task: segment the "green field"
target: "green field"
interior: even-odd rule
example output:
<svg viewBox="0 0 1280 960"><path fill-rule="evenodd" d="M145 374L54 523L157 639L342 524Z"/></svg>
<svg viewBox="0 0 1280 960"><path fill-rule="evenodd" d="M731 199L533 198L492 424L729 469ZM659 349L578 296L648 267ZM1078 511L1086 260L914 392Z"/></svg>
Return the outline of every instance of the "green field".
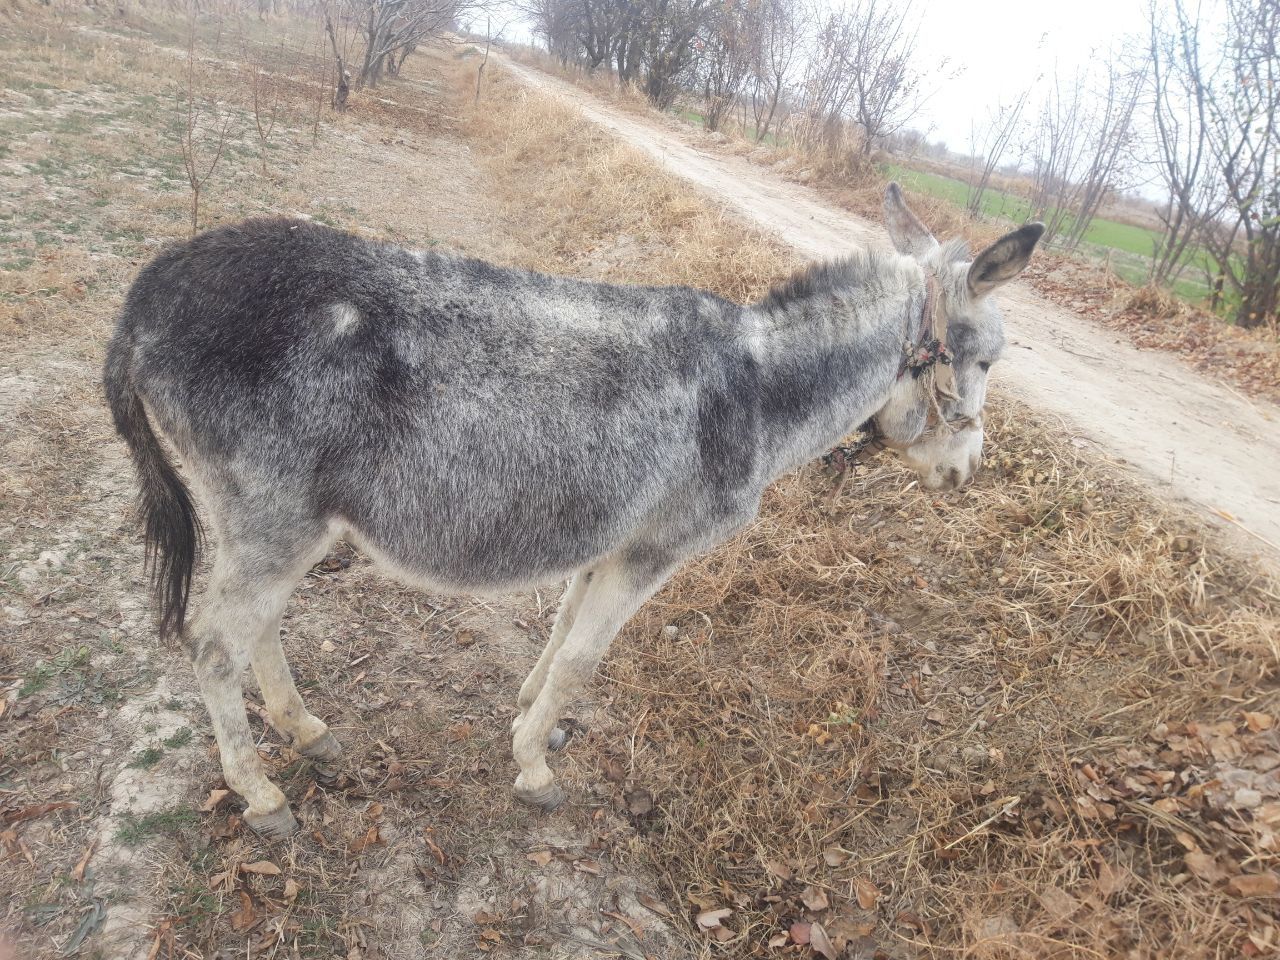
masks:
<svg viewBox="0 0 1280 960"><path fill-rule="evenodd" d="M1139 285L1146 282L1152 257L1160 238L1154 230L1103 218L1094 218L1085 233L1081 245L1081 251L1096 259L1110 258L1112 270L1127 281ZM897 164L886 164L883 169L887 176L914 190L944 199L960 207L967 207L971 190L969 185L959 180ZM1183 275L1173 286L1174 295L1191 302L1201 302L1208 296L1209 288L1204 278L1210 263L1207 252L1197 247L1191 254ZM1030 203L1024 198L989 188L983 195L982 211L985 216L1006 219L1016 223L1025 221L1030 216Z"/></svg>

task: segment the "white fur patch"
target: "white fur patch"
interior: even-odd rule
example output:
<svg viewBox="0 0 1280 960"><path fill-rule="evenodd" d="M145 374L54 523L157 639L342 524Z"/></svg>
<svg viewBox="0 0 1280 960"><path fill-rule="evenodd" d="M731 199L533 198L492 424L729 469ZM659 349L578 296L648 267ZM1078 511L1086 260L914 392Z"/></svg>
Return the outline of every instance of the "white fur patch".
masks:
<svg viewBox="0 0 1280 960"><path fill-rule="evenodd" d="M345 336L355 331L363 320L362 315L351 303L339 302L329 305L328 310L329 319L333 324L335 334L339 336Z"/></svg>

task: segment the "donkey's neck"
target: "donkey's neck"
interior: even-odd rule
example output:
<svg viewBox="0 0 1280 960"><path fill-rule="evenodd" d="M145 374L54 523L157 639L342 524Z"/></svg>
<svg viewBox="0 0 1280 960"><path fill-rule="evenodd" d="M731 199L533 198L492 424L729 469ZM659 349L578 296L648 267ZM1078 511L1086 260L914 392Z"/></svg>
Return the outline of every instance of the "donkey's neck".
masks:
<svg viewBox="0 0 1280 960"><path fill-rule="evenodd" d="M885 405L901 368L902 346L909 310L916 314L922 306L922 284L908 272L897 269L871 276L856 286L776 294L750 310L758 324L755 346L760 388L759 403L762 447L758 461L765 472L777 477L825 452Z"/></svg>

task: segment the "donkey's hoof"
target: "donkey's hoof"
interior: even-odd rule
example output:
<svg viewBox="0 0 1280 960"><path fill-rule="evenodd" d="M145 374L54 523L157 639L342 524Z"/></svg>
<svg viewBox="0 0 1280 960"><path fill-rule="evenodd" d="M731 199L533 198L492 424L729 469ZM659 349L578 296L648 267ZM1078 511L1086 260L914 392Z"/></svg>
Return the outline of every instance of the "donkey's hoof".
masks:
<svg viewBox="0 0 1280 960"><path fill-rule="evenodd" d="M331 732L327 732L308 745L297 747L297 751L303 756L324 764L334 763L342 757L342 748L339 742Z"/></svg>
<svg viewBox="0 0 1280 960"><path fill-rule="evenodd" d="M567 798L565 791L557 784L553 783L539 790L525 790L518 788L514 791L517 799L526 804L540 809L545 812L552 812L561 806Z"/></svg>
<svg viewBox="0 0 1280 960"><path fill-rule="evenodd" d="M554 727L548 738L547 747L548 751L557 752L564 748L569 742L571 738L571 734L561 727Z"/></svg>
<svg viewBox="0 0 1280 960"><path fill-rule="evenodd" d="M298 831L299 824L286 803L276 810L261 814L256 814L247 811L244 815L243 820L254 832L268 840L281 840L285 839Z"/></svg>

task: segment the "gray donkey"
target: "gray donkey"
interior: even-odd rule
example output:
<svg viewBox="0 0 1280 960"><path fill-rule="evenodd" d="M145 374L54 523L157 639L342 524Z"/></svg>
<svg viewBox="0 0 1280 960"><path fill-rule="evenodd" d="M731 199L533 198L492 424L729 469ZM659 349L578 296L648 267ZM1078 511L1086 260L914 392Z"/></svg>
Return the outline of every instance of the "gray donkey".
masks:
<svg viewBox="0 0 1280 960"><path fill-rule="evenodd" d="M513 745L519 799L549 810L563 801L545 758L564 738L557 725L562 709L593 671L621 626L685 561L732 536L756 516L764 488L869 420L931 488L957 488L978 466L988 369L1003 350L1002 322L989 294L1024 269L1044 228L1034 223L1006 235L968 264L962 243L939 246L892 185L884 201L894 251L869 250L808 270L749 307L684 287L625 287L543 275L434 252L414 252L299 220L267 219L213 230L166 250L141 272L130 291L105 363L106 398L137 469L161 635L184 637L212 720L227 784L247 801L246 823L264 836L283 837L298 828L283 793L266 778L255 751L242 698L242 669L251 663L273 723L306 756L331 762L341 750L324 723L305 709L280 648L280 618L296 582L342 536L402 578L437 593L494 594L568 580L547 646L519 693ZM219 545L199 614L185 627L187 603L202 533L197 501ZM176 450L196 497L191 496L158 435Z"/></svg>

